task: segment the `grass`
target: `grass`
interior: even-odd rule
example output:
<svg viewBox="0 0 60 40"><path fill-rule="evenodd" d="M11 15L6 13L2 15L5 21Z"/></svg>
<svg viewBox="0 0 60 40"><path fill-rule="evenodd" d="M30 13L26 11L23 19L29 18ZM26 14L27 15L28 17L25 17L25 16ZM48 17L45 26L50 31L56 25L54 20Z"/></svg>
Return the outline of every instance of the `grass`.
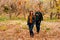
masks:
<svg viewBox="0 0 60 40"><path fill-rule="evenodd" d="M0 19L0 23L2 21L13 20L20 20L25 21L27 20L23 17L19 18L20 17L12 17L10 20L10 18L5 16L1 16Z"/></svg>
<svg viewBox="0 0 60 40"><path fill-rule="evenodd" d="M6 17L0 17L0 21L5 21L9 19Z"/></svg>
<svg viewBox="0 0 60 40"><path fill-rule="evenodd" d="M51 22L59 22L59 19L55 18L51 19L50 18L46 18L45 20L44 18L44 21Z"/></svg>
<svg viewBox="0 0 60 40"><path fill-rule="evenodd" d="M28 20L23 17L19 18L20 17L12 17L10 20L9 17L5 16L0 16L0 23L2 21L13 20L19 20L26 21ZM54 18L52 19L48 18L44 18L43 22L44 21L51 22L60 22L60 19Z"/></svg>

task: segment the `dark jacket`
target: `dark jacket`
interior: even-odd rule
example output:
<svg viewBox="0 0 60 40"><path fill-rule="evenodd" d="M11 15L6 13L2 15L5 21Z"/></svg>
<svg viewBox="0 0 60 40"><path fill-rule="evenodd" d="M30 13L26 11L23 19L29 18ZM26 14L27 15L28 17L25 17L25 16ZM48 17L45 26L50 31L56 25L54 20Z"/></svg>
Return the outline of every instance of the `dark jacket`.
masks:
<svg viewBox="0 0 60 40"><path fill-rule="evenodd" d="M33 15L32 19L32 23L30 23L30 19L28 15L27 25L32 24L34 24L35 20L35 17Z"/></svg>
<svg viewBox="0 0 60 40"><path fill-rule="evenodd" d="M41 12L37 12L35 13L36 19L36 21L42 21L43 20L43 16ZM37 13L38 15L39 16L36 15Z"/></svg>

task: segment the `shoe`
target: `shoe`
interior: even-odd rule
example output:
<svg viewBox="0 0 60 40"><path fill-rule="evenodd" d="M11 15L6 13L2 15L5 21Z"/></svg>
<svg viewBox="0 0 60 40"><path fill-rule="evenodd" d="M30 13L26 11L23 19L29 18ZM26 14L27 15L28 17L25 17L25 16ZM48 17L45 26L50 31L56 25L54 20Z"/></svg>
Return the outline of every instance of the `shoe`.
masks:
<svg viewBox="0 0 60 40"><path fill-rule="evenodd" d="M30 37L34 37L34 34L31 34Z"/></svg>
<svg viewBox="0 0 60 40"><path fill-rule="evenodd" d="M39 32L36 33L39 34Z"/></svg>

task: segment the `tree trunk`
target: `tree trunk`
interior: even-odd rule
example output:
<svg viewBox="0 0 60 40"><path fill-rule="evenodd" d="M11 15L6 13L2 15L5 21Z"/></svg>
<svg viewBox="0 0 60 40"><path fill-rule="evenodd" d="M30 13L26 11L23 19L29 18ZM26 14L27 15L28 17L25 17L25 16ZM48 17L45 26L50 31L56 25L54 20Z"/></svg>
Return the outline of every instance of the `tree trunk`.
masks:
<svg viewBox="0 0 60 40"><path fill-rule="evenodd" d="M53 17L53 13L50 14L50 19L54 18Z"/></svg>
<svg viewBox="0 0 60 40"><path fill-rule="evenodd" d="M58 16L58 19L60 19L60 14L56 15Z"/></svg>

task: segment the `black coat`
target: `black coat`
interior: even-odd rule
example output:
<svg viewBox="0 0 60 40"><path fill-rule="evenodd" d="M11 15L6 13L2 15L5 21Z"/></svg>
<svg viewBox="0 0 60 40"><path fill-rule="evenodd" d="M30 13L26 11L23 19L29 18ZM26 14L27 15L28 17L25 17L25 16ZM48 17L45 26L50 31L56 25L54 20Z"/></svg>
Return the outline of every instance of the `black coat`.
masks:
<svg viewBox="0 0 60 40"><path fill-rule="evenodd" d="M38 20L35 21L42 21L43 20L43 16L41 12L36 12L35 15L37 17L36 13L37 15L38 13Z"/></svg>
<svg viewBox="0 0 60 40"><path fill-rule="evenodd" d="M32 19L32 23L30 23L30 19L28 15L27 25L32 24L34 24L35 20L35 17L33 15Z"/></svg>

